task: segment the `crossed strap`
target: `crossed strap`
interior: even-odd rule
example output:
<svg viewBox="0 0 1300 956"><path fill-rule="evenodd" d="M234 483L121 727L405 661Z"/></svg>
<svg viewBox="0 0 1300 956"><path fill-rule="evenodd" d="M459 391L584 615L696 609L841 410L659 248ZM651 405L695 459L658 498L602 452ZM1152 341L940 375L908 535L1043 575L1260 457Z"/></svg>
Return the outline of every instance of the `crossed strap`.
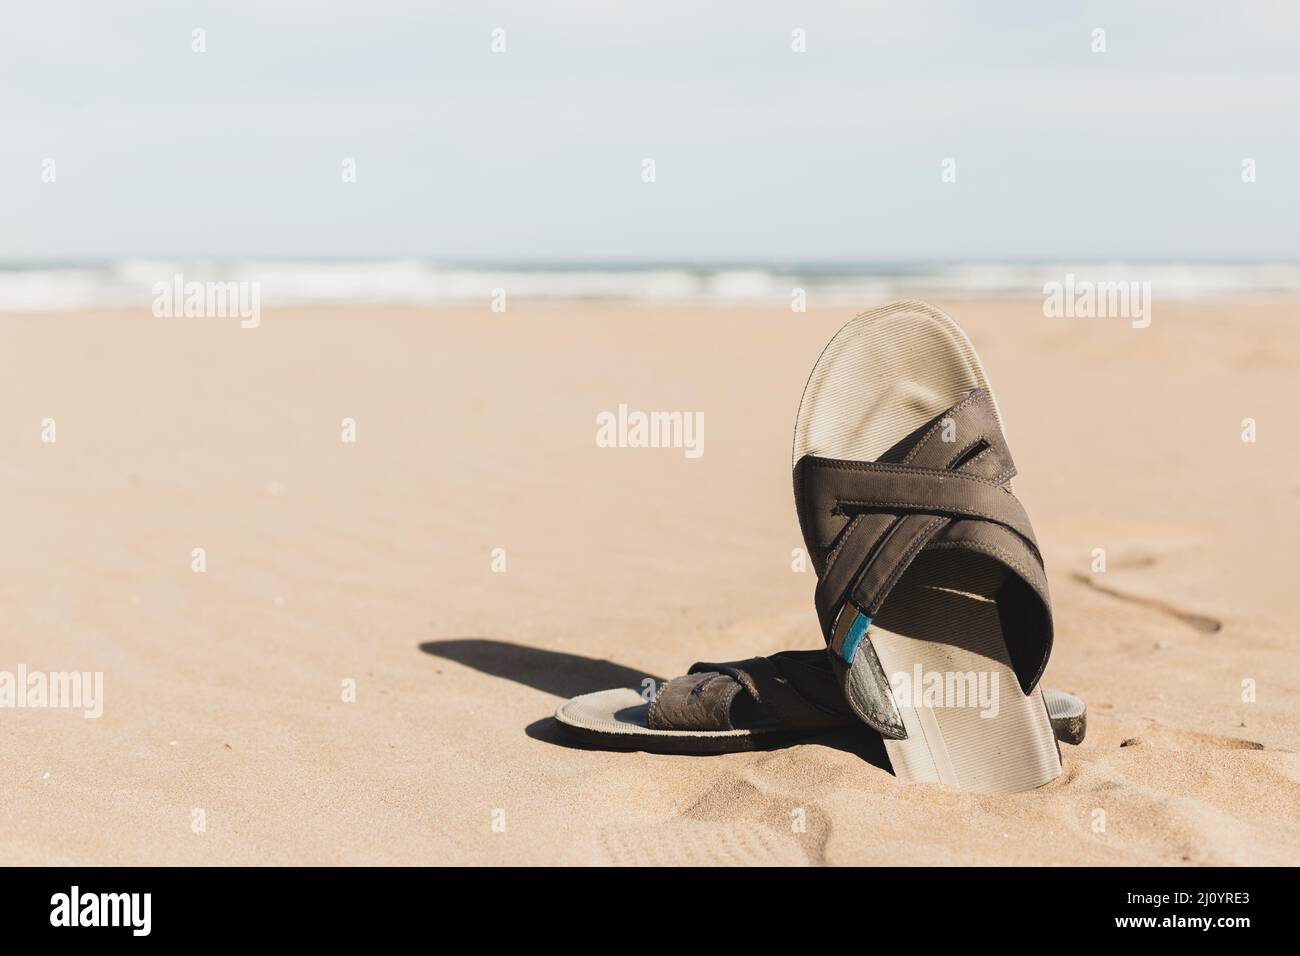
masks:
<svg viewBox="0 0 1300 956"><path fill-rule="evenodd" d="M786 730L804 730L836 726L853 720L833 673L827 668L823 651L784 651L772 656L725 663L695 663L686 675L667 681L661 687L647 713L648 726L658 729L713 731L768 727Z"/></svg>
<svg viewBox="0 0 1300 956"><path fill-rule="evenodd" d="M893 447L874 463L804 456L795 468L795 496L805 542L819 578L814 602L830 651L849 662L866 626L886 602L892 589L921 552L956 548L993 559L1010 571L996 596L1014 668L1026 693L1038 682L1050 651L1052 636L1050 600L1043 563L1028 516L1007 485L1016 472L988 390L978 389ZM867 623L852 628L836 627L841 610L855 606Z"/></svg>

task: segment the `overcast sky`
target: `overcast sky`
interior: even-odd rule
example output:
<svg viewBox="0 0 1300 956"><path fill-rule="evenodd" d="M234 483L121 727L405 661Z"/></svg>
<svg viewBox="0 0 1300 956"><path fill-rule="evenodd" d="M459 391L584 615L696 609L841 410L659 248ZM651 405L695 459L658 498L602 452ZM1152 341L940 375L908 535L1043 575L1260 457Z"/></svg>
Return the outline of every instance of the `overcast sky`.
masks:
<svg viewBox="0 0 1300 956"><path fill-rule="evenodd" d="M1288 3L800 2L507 3L135 2L5 3L0 25L0 260L149 256L425 257L454 260L862 260L1048 258L1300 259L1300 5ZM341 183L341 162L356 159L357 182ZM1258 182L1242 183L1242 160L1256 160ZM206 30L206 53L191 52L194 28ZM791 51L794 29L806 30L807 53ZM505 30L506 53L491 52L493 29ZM655 159L657 182L642 182L644 158ZM955 159L956 183L941 181L942 162ZM45 159L54 159L56 182L41 182ZM1106 53L1091 52L1098 27L1105 29Z"/></svg>

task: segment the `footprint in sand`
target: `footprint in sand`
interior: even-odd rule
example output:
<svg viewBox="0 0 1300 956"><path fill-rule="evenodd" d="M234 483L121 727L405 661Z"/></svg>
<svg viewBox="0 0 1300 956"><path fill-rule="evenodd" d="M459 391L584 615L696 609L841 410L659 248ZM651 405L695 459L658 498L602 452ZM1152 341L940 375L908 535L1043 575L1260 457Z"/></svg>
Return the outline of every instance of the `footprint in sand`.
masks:
<svg viewBox="0 0 1300 956"><path fill-rule="evenodd" d="M799 761L775 759L778 755L760 755L742 768L722 773L673 819L646 826L605 828L597 836L597 855L615 865L766 865L803 866L823 863L831 828L829 816L818 803L809 799L807 767L801 775L793 773Z"/></svg>
<svg viewBox="0 0 1300 956"><path fill-rule="evenodd" d="M1151 747L1179 751L1234 750L1252 750L1261 751L1266 749L1262 743L1245 739L1173 727L1161 723L1153 719L1147 719L1136 733L1127 733L1118 746L1122 748L1135 747Z"/></svg>
<svg viewBox="0 0 1300 956"><path fill-rule="evenodd" d="M677 820L655 826L606 828L599 833L598 841L604 856L610 864L622 866L665 866L688 865L715 866L806 866L809 860L793 835L785 835L761 823L711 823Z"/></svg>
<svg viewBox="0 0 1300 956"><path fill-rule="evenodd" d="M728 773L718 780L679 815L681 820L699 823L721 823L740 819L764 826L784 838L788 834L799 848L805 863L818 864L824 862L826 844L830 834L830 819L821 806L811 799L805 774L802 787L797 780L788 780L784 766L774 768L771 763L781 755L768 755L756 759L746 776ZM786 758L777 762L788 765L793 762Z"/></svg>
<svg viewBox="0 0 1300 956"><path fill-rule="evenodd" d="M1222 622L1217 619L1185 610L1170 603L1154 598L1130 594L1099 583L1093 576L1080 572L1072 572L1071 579L1095 591L1120 600L1159 611L1185 623L1201 633L1215 633L1222 629ZM1146 564L1154 563L1154 559L1149 559L1142 562Z"/></svg>

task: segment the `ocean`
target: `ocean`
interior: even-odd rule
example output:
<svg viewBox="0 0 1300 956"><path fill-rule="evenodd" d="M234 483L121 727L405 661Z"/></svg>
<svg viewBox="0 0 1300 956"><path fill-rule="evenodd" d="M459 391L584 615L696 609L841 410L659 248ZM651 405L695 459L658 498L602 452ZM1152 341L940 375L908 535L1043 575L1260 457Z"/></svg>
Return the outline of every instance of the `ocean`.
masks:
<svg viewBox="0 0 1300 956"><path fill-rule="evenodd" d="M0 311L16 312L149 307L159 283L171 284L179 274L188 283L258 283L263 308L368 304L450 306L492 301L503 290L508 300L590 300L657 305L790 307L801 295L807 307L867 305L904 297L975 298L1041 298L1046 284L1063 281L1067 275L1096 282L1148 282L1156 299L1271 298L1300 295L1300 263L1154 262L824 263L453 263L416 259L327 261L313 260L184 261L160 259L127 259L111 261L0 263Z"/></svg>

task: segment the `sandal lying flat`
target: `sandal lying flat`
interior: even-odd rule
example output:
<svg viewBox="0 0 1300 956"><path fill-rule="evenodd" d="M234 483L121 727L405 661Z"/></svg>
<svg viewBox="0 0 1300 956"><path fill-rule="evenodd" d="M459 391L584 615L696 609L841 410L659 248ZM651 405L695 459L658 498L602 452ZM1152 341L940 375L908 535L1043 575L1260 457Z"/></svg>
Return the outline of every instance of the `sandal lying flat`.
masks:
<svg viewBox="0 0 1300 956"><path fill-rule="evenodd" d="M1041 786L1061 774L1060 757L1043 697L1037 686L1052 646L1053 624L1045 571L1030 522L1010 486L1015 470L1002 430L998 408L975 350L961 329L944 313L921 302L900 302L857 317L835 335L813 368L798 412L793 455L796 508L810 558L818 574L816 609L847 702L859 718L881 733L896 776L904 782L941 782L956 788L988 793L1014 792Z"/></svg>
<svg viewBox="0 0 1300 956"><path fill-rule="evenodd" d="M861 728L861 723L845 701L837 674L825 650L781 652L771 657L724 663L696 663L686 675L665 682L650 702L632 688L619 688L578 696L562 704L554 714L558 725L572 740L601 749L672 754L718 754L767 748L832 731ZM1082 742L1086 732L1086 704L1075 695L1045 689L1044 696L1056 738L1073 745Z"/></svg>

